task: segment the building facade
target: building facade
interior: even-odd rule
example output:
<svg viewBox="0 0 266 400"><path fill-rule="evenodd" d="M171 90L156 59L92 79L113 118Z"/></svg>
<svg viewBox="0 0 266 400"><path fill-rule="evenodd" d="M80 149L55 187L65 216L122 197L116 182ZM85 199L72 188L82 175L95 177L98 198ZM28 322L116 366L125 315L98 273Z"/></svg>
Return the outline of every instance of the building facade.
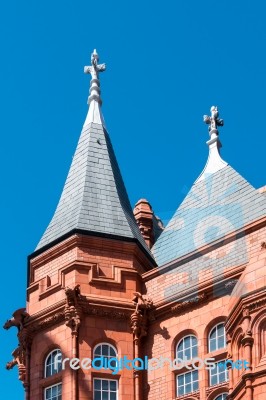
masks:
<svg viewBox="0 0 266 400"><path fill-rule="evenodd" d="M147 200L141 198L132 210L110 139L102 116L99 75L105 69L94 50L90 66L84 68L91 76L89 109L63 191L54 215L34 252L28 258L27 307L16 310L12 318L5 323L4 328L17 327L19 346L12 353L13 359L7 363L7 369L17 366L19 377L25 388L25 399L30 400L224 400L266 400L266 188L256 190L226 162L220 156L220 144L218 128L223 125L216 107L211 107L211 115L203 117L209 128L209 156L205 167L165 228Z"/></svg>

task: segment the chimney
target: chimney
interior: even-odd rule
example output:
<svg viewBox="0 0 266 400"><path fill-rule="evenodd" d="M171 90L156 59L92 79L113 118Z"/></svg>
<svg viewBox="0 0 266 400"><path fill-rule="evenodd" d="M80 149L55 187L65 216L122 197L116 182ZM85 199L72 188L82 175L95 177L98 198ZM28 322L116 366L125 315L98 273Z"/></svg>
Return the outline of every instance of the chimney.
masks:
<svg viewBox="0 0 266 400"><path fill-rule="evenodd" d="M136 204L133 211L135 218L140 230L143 237L145 241L149 248L151 248L154 243L153 224L153 213L152 208L149 202L145 199L140 199Z"/></svg>

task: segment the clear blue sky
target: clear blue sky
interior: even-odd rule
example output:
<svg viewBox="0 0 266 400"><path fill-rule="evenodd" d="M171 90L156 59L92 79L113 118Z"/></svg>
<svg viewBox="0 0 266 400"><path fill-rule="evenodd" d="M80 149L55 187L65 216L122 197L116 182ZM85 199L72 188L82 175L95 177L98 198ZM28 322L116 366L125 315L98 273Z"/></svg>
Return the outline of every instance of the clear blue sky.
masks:
<svg viewBox="0 0 266 400"><path fill-rule="evenodd" d="M89 83L89 76L83 74L83 66L90 62L90 53L96 46L102 62L107 62L107 71L101 75L103 111L132 205L141 197L148 198L157 214L165 220L169 219L204 166L207 156L208 131L202 120L202 115L208 113L211 105L218 105L226 125L219 131L223 145L222 156L256 188L266 184L265 163L265 120L266 58L265 54L266 32L265 17L266 1L231 0L215 1L184 0L146 1L105 0L97 1L88 0L24 1L14 0L1 3L0 16L1 46L1 159L1 231L2 297L1 318L2 324L16 309L24 306L25 300L27 257L34 249L54 212L86 114ZM0 329L2 347L0 360L1 396L10 399L23 399L22 385L17 379L17 369L6 371L4 367L17 343L15 328L7 332Z"/></svg>

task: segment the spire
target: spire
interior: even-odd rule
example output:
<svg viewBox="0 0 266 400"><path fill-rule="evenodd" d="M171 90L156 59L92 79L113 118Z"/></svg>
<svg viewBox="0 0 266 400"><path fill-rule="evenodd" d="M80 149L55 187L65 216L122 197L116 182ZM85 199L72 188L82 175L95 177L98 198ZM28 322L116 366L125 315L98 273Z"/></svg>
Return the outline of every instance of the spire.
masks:
<svg viewBox="0 0 266 400"><path fill-rule="evenodd" d="M201 174L195 183L203 180L210 175L218 171L228 165L220 156L220 148L222 147L221 143L219 139L219 133L217 128L224 125L223 120L219 118L219 114L217 106L212 106L210 110L211 112L211 116L204 115L203 118L204 122L209 125L209 130L210 140L206 142L209 147L209 156L206 164Z"/></svg>
<svg viewBox="0 0 266 400"><path fill-rule="evenodd" d="M96 123L100 124L105 125L103 115L102 117L101 108L102 100L100 96L101 92L100 87L99 72L103 72L106 68L106 64L98 64L99 58L99 54L98 56L97 52L95 48L91 56L91 66L84 66L84 73L91 74L92 78L90 84L90 94L88 98L89 109L84 125L85 126L91 123Z"/></svg>
<svg viewBox="0 0 266 400"><path fill-rule="evenodd" d="M150 252L142 236L135 220L111 142L104 124L100 108L101 103L100 92L99 72L105 71L105 64L98 64L99 58L95 49L91 56L92 65L85 68L85 72L92 75L89 99L89 110L72 162L59 202L53 217L38 245L36 251L48 246L75 232L100 235L111 237L136 240L150 256Z"/></svg>
<svg viewBox="0 0 266 400"><path fill-rule="evenodd" d="M194 183L152 248L153 254L158 266L174 263L182 258L182 262L177 263L179 274L184 272L190 276L191 271L195 272L199 265L201 269L206 267L206 270L222 270L226 262L227 267L235 265L235 254L241 254L241 258L237 257L240 263L246 263L245 244L241 241L237 241L232 250L228 248L225 252L227 258L212 258L205 253L207 247L212 243L222 240L228 235L241 229L249 224L265 216L266 206L265 196L260 193L219 156L220 145L218 127L223 126L223 120L219 118L218 108L213 106L211 110L211 116L203 116L204 122L209 125L210 139L207 143L209 147L209 156L205 168L199 177ZM206 254L200 265L196 257L192 263L193 258L191 253L204 248L202 255ZM190 260L183 269L184 257L190 253ZM177 289L172 285L169 289L169 293ZM190 278L187 285L192 285Z"/></svg>

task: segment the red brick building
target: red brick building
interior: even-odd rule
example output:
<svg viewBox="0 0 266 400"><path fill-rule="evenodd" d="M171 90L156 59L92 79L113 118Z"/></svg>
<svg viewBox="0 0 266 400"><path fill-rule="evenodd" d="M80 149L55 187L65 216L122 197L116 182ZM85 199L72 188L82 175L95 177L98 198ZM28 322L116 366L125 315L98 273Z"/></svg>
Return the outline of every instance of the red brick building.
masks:
<svg viewBox="0 0 266 400"><path fill-rule="evenodd" d="M210 116L203 117L209 127L209 157L203 171L165 228L146 200L141 199L132 210L101 111L99 72L105 69L105 64L98 64L98 54L93 52L91 66L84 69L92 76L89 100L89 109L67 179L55 213L36 249L29 257L28 268L27 309L18 309L4 327L18 327L19 346L13 353L13 360L7 364L7 368L18 367L19 379L24 383L26 400L171 400L175 399L196 400L266 400L266 395L266 196L265 189L256 190L219 156L220 145L218 127L223 125L216 107L212 107ZM140 359L121 368L126 356L128 360ZM209 370L207 362L212 362Z"/></svg>

